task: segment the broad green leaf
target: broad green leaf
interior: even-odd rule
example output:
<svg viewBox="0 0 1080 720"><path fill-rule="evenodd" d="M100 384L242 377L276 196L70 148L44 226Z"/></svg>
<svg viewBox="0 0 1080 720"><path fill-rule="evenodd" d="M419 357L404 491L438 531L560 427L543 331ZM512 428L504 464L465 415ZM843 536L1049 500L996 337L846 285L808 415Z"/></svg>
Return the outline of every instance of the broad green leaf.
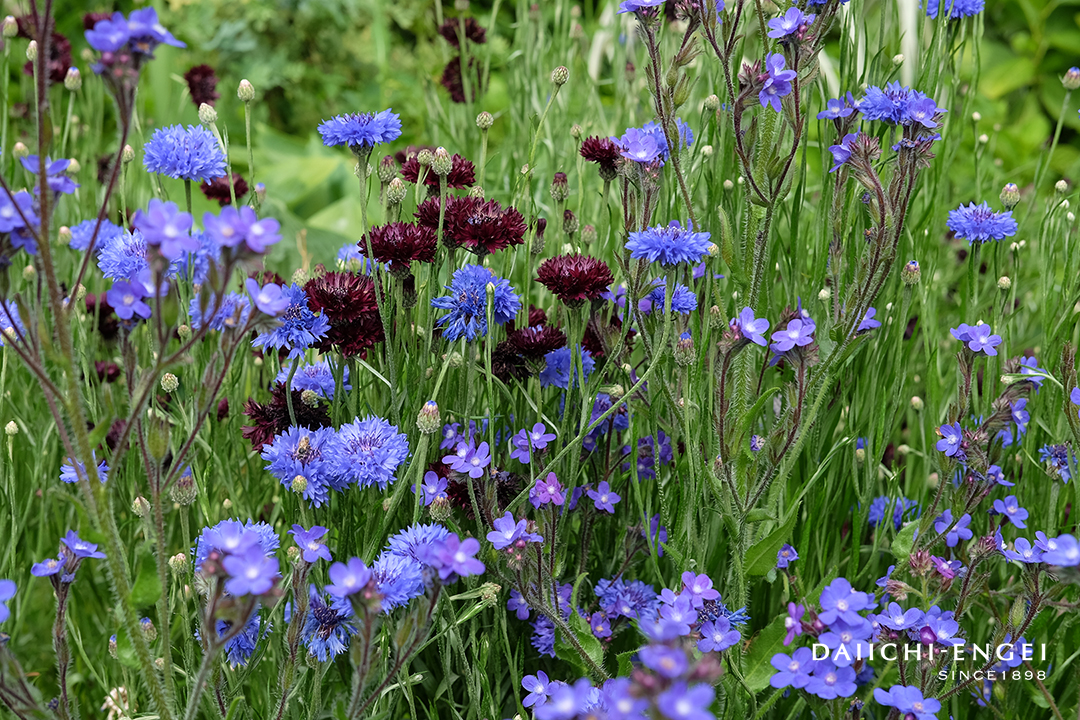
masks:
<svg viewBox="0 0 1080 720"><path fill-rule="evenodd" d="M745 573L749 576L764 576L775 566L777 554L781 547L790 537L795 523L798 517L798 504L795 507L788 511L788 515L784 522L765 537L756 543L748 550L744 560Z"/></svg>

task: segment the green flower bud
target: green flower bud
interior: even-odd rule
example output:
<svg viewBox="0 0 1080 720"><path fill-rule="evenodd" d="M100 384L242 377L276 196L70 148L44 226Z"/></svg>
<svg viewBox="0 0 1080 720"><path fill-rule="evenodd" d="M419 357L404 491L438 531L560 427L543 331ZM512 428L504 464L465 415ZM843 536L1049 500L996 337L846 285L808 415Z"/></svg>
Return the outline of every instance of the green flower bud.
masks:
<svg viewBox="0 0 1080 720"><path fill-rule="evenodd" d="M255 92L251 83L246 79L242 79L238 86L237 95L239 100L246 103L251 102L255 96Z"/></svg>
<svg viewBox="0 0 1080 720"><path fill-rule="evenodd" d="M213 106L212 106L207 103L201 103L198 109L198 116L202 124L209 126L215 124L217 120L217 113Z"/></svg>
<svg viewBox="0 0 1080 720"><path fill-rule="evenodd" d="M483 111L478 114L476 120L476 124L479 129L485 132L491 128L495 119L490 112Z"/></svg>
<svg viewBox="0 0 1080 720"><path fill-rule="evenodd" d="M440 429L442 425L440 413L437 403L430 399L422 408L417 417L417 426L421 433L427 435L435 433Z"/></svg>
<svg viewBox="0 0 1080 720"><path fill-rule="evenodd" d="M81 88L82 82L80 71L75 67L70 67L67 72L64 81L64 85L66 89L72 92L76 92Z"/></svg>
<svg viewBox="0 0 1080 720"><path fill-rule="evenodd" d="M569 70L564 66L559 66L551 73L551 81L558 87L560 87L568 82L569 76Z"/></svg>

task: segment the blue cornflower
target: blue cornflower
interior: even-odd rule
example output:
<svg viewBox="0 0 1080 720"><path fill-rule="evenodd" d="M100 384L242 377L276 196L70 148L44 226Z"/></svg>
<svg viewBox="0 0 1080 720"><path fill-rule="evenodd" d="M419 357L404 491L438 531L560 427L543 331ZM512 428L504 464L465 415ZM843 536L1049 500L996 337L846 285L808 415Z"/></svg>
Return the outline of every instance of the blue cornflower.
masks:
<svg viewBox="0 0 1080 720"><path fill-rule="evenodd" d="M246 547L241 553L227 555L222 562L223 567L229 577L225 583L225 589L234 596L263 595L272 588L275 580L280 577L278 560L265 554L257 544Z"/></svg>
<svg viewBox="0 0 1080 720"><path fill-rule="evenodd" d="M858 108L867 120L886 122L892 124L909 125L917 123L929 128L936 127L936 123L932 119L935 114L946 112L941 108L927 103L928 95L901 85L897 80L886 85L885 89L875 86L867 88Z"/></svg>
<svg viewBox="0 0 1080 720"><path fill-rule="evenodd" d="M849 91L844 98L829 99L826 104L826 110L819 112L816 119L831 119L836 120L848 117L857 109L856 103L852 95Z"/></svg>
<svg viewBox="0 0 1080 720"><path fill-rule="evenodd" d="M328 400L332 400L335 392L335 378L327 360L323 359L313 363L302 363L293 376L291 389L298 391L311 390ZM288 379L289 368L283 368L275 378L275 383L285 384ZM348 367L344 367L343 390L350 391L349 374Z"/></svg>
<svg viewBox="0 0 1080 720"><path fill-rule="evenodd" d="M192 236L198 248L192 252L182 254L175 262L176 273L190 280L194 285L203 285L209 278L211 266L218 264L221 257L221 245L207 233L197 230L192 230Z"/></svg>
<svg viewBox="0 0 1080 720"><path fill-rule="evenodd" d="M644 259L650 262L657 262L665 266L675 266L681 263L695 264L708 255L713 244L710 240L710 232L695 232L689 222L685 228L676 219L666 226L651 227L639 232L631 232L626 247L631 253L633 259Z"/></svg>
<svg viewBox="0 0 1080 720"><path fill-rule="evenodd" d="M362 419L357 418L352 422L342 426L338 432L339 448L333 460L333 469L343 482L355 483L362 488L377 484L380 490L384 490L390 483L394 482L396 470L409 454L407 437L387 421L370 414Z"/></svg>
<svg viewBox="0 0 1080 720"><path fill-rule="evenodd" d="M895 529L900 529L905 513L918 505L917 501L901 497L894 501L887 496L879 496L872 501L868 515L868 526L873 527L879 526L884 519L889 508L893 507L893 521Z"/></svg>
<svg viewBox="0 0 1080 720"><path fill-rule="evenodd" d="M141 231L146 244L150 246L158 246L162 256L170 260L176 260L185 252L197 252L200 248L200 242L191 234L192 216L185 212L180 211L175 202L165 202L154 198L149 201L147 210L137 209L131 220L133 226Z"/></svg>
<svg viewBox="0 0 1080 720"><path fill-rule="evenodd" d="M332 428L309 429L301 427L290 427L283 433L276 436L271 443L264 445L260 456L269 463L264 467L287 488L299 490L312 507L320 507L329 499L329 490L335 483L333 460L340 451L339 441Z"/></svg>
<svg viewBox="0 0 1080 720"><path fill-rule="evenodd" d="M942 439L938 441L935 446L938 451L944 452L946 456L953 457L962 460L966 455L963 449L963 431L958 421L951 424L946 424L938 428L938 433Z"/></svg>
<svg viewBox="0 0 1080 720"><path fill-rule="evenodd" d="M297 546L301 551L304 562L313 563L320 558L328 562L332 559L329 551L322 539L329 529L317 525L307 529L294 523L290 531L293 536Z"/></svg>
<svg viewBox="0 0 1080 720"><path fill-rule="evenodd" d="M577 378L576 371L571 378L571 349L567 346L550 352L545 355L545 367L539 375L541 387L555 386L567 390L572 384L576 386ZM586 383L595 366L595 362L589 350L580 347L582 371Z"/></svg>
<svg viewBox="0 0 1080 720"><path fill-rule="evenodd" d="M220 145L212 133L203 126L189 125L186 130L181 124L156 129L145 146L143 164L147 172L160 174L176 179L182 179L193 182L207 182L226 175L226 159Z"/></svg>
<svg viewBox="0 0 1080 720"><path fill-rule="evenodd" d="M36 242L31 234L26 232L27 222L32 226L37 226L40 222L34 211L34 199L27 191L21 190L10 196L8 191L0 192L0 233L10 233L12 245L16 249L25 249L30 255L36 255L37 251Z"/></svg>
<svg viewBox="0 0 1080 720"><path fill-rule="evenodd" d="M10 616L10 611L7 604L15 595L17 588L15 581L7 579L0 579L0 623L5 622Z"/></svg>
<svg viewBox="0 0 1080 720"><path fill-rule="evenodd" d="M677 283L672 290L671 312L686 315L696 310L698 306L698 299L696 294L685 285ZM662 314L665 304L665 297L666 289L662 278L657 278L654 282L654 289L644 298L640 301L638 306L639 310L645 314L650 314L655 311Z"/></svg>
<svg viewBox="0 0 1080 720"><path fill-rule="evenodd" d="M67 461L61 467L61 472L59 478L62 482L73 484L77 483L82 479L88 477L86 466L83 462L67 458ZM97 464L98 477L101 483L105 483L110 469L104 460ZM94 461L97 454L92 452Z"/></svg>
<svg viewBox="0 0 1080 720"><path fill-rule="evenodd" d="M632 619L654 616L659 607L659 598L651 586L637 580L627 581L620 577L613 580L600 579L593 588L601 608L609 618L626 617Z"/></svg>
<svg viewBox="0 0 1080 720"><path fill-rule="evenodd" d="M389 613L394 608L406 605L411 599L423 593L424 585L421 565L409 557L393 553L384 552L374 563L371 570L378 590L382 597L382 610Z"/></svg>
<svg viewBox="0 0 1080 720"><path fill-rule="evenodd" d="M351 620L353 616L352 610L348 603L338 603L328 602L326 597L312 585L309 591L309 605L302 632L301 638L310 655L322 662L328 662L347 649L350 636L358 633L358 628Z"/></svg>
<svg viewBox="0 0 1080 720"><path fill-rule="evenodd" d="M319 124L318 130L326 146L347 145L354 153L369 152L374 145L393 141L402 135L400 117L389 108L377 113L354 113L336 116Z"/></svg>
<svg viewBox="0 0 1080 720"><path fill-rule="evenodd" d="M212 330L223 331L230 328L243 327L247 324L251 308L250 302L246 296L238 293L228 293L222 298L220 309L207 321L205 314L213 309L216 299L212 296L207 297L199 296L192 298L188 309L190 324L193 329L198 330L205 324Z"/></svg>
<svg viewBox="0 0 1080 720"><path fill-rule="evenodd" d="M47 186L56 194L72 194L80 186L71 179L66 173L71 163L70 159L62 159L56 160L46 157L44 165L47 178ZM41 170L41 163L38 155L30 155L19 159L26 172L37 176ZM33 190L34 194L39 194L39 185L35 182Z"/></svg>
<svg viewBox="0 0 1080 720"><path fill-rule="evenodd" d="M271 348L275 350L288 349L290 359L301 356L306 348L325 336L331 327L325 314L315 315L308 306L307 295L301 286L294 284L283 290L283 294L290 300L288 308L280 315L281 324L269 331L261 333L251 342L254 347Z"/></svg>
<svg viewBox="0 0 1080 720"><path fill-rule="evenodd" d="M939 11L942 7L949 12L950 19L957 19L974 16L983 11L984 7L984 0L926 0L926 15L935 19L939 16Z"/></svg>
<svg viewBox="0 0 1080 720"><path fill-rule="evenodd" d="M487 284L494 284L493 307L493 319L496 324L503 325L516 317L521 307L521 300L506 280L500 279L491 271L479 265L471 264L458 270L452 275L451 285L446 288L451 295L434 298L431 306L450 311L438 321L437 326L444 328L443 337L452 343L464 336L469 342L487 335Z"/></svg>
<svg viewBox="0 0 1080 720"><path fill-rule="evenodd" d="M387 552L409 558L423 565L430 564L432 550L443 544L450 534L446 528L436 523L429 524L413 524L388 538Z"/></svg>
<svg viewBox="0 0 1080 720"><path fill-rule="evenodd" d="M664 150L658 142L654 134L638 128L628 128L621 138L610 138L619 148L621 156L635 162L642 163L650 163L662 158Z"/></svg>
<svg viewBox="0 0 1080 720"><path fill-rule="evenodd" d="M1018 227L1017 222L1012 216L1012 211L995 212L984 202L979 205L970 202L967 206L962 205L948 213L947 227L959 238L967 239L969 244L984 243L990 240L999 240L1016 235Z"/></svg>
<svg viewBox="0 0 1080 720"><path fill-rule="evenodd" d="M791 81L797 77L797 71L785 69L785 59L781 53L774 53L766 56L765 65L767 76L759 92L759 102L763 108L771 106L773 110L779 113L781 109L781 98L791 93L792 89Z"/></svg>
<svg viewBox="0 0 1080 720"><path fill-rule="evenodd" d="M1039 449L1040 459L1044 464L1045 471L1052 477L1059 477L1065 484L1071 480L1072 467L1076 467L1076 456L1066 444L1056 444L1054 445L1045 445Z"/></svg>
<svg viewBox="0 0 1080 720"><path fill-rule="evenodd" d="M771 19L767 24L771 29L767 36L777 39L806 32L807 27L817 18L814 14L805 15L798 7L790 7L783 16Z"/></svg>
<svg viewBox="0 0 1080 720"><path fill-rule="evenodd" d="M258 605L252 614L241 631L228 642L224 648L227 660L232 668L245 666L255 650L261 634L261 621L259 614ZM225 620L217 620L215 627L219 638L226 636L230 631L232 623ZM269 632L269 624L265 630Z"/></svg>
<svg viewBox="0 0 1080 720"><path fill-rule="evenodd" d="M121 229L118 233L104 237L100 237L97 243L97 264L105 278L115 280L132 280L150 267L146 257L147 245L142 233L137 228L133 233Z"/></svg>
<svg viewBox="0 0 1080 720"><path fill-rule="evenodd" d="M850 160L855 144L859 136L859 132L846 134L842 139L840 143L836 145L829 146L829 150L833 157L834 164L829 173L834 172Z"/></svg>

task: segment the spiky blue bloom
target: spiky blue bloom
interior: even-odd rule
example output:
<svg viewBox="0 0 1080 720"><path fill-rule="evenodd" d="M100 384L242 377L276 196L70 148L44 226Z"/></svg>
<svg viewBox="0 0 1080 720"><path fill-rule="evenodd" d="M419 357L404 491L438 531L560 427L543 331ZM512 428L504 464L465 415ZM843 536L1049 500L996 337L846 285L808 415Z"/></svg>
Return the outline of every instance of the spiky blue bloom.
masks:
<svg viewBox="0 0 1080 720"><path fill-rule="evenodd" d="M433 307L448 310L448 314L439 319L437 325L443 328L443 337L452 343L462 337L469 341L486 336L488 331L486 314L487 308L487 284L494 284L493 307L493 319L496 324L502 325L514 319L521 308L521 300L506 280L500 278L483 266L470 264L453 273L451 285L446 288L451 295L434 298L431 302Z"/></svg>
<svg viewBox="0 0 1080 720"><path fill-rule="evenodd" d="M979 205L970 203L949 212L947 226L959 238L968 240L969 244L982 243L1014 236L1018 228L1017 222L1012 216L1012 211L995 212L984 202Z"/></svg>
<svg viewBox="0 0 1080 720"><path fill-rule="evenodd" d="M389 108L378 113L354 113L336 116L319 124L318 130L326 146L346 145L355 150L362 148L369 150L376 144L391 142L401 136L401 126L400 117Z"/></svg>
<svg viewBox="0 0 1080 720"><path fill-rule="evenodd" d="M984 0L927 0L925 5L926 15L935 19L937 18L941 9L944 8L949 14L950 19L959 19L965 17L970 17L978 14L984 10Z"/></svg>
<svg viewBox="0 0 1080 720"><path fill-rule="evenodd" d="M99 238L97 264L105 278L118 281L133 279L150 267L146 257L147 245L142 234L138 229L133 232L124 231L109 238Z"/></svg>
<svg viewBox="0 0 1080 720"><path fill-rule="evenodd" d="M868 516L868 526L877 528L882 522L888 509L892 508L894 528L899 530L905 516L914 517L908 511L918 507L918 501L901 497L895 500L887 496L879 496L872 501ZM914 516L918 515L917 511Z"/></svg>
<svg viewBox="0 0 1080 720"><path fill-rule="evenodd" d="M226 175L226 160L220 145L212 133L203 126L189 125L186 129L180 124L156 129L144 148L143 166L148 172L161 174L176 179L182 179L194 182L207 182Z"/></svg>
<svg viewBox="0 0 1080 720"><path fill-rule="evenodd" d="M929 98L925 94L902 85L897 81L887 84L884 89L876 86L868 87L859 103L858 108L867 120L886 122L892 124L909 125L916 122L932 128L934 123L927 125L926 121L929 113L929 117L944 110L935 106L931 110L925 101Z"/></svg>
<svg viewBox="0 0 1080 720"><path fill-rule="evenodd" d="M376 485L382 490L395 480L396 469L408 457L409 449L406 435L399 432L397 427L372 414L362 419L358 418L340 428L338 436L340 446L333 460L333 469L340 482L357 484L361 487Z"/></svg>
<svg viewBox="0 0 1080 720"><path fill-rule="evenodd" d="M424 589L422 566L410 557L384 551L372 566L372 573L378 590L382 597L382 608L384 612L389 612L395 608L406 605L410 600L422 594Z"/></svg>
<svg viewBox="0 0 1080 720"><path fill-rule="evenodd" d="M190 301L188 312L191 327L197 331L206 323L211 330L222 331L231 328L242 327L247 323L251 309L250 301L247 296L239 293L228 293L221 301L221 306L208 323L203 313L212 311L215 304L215 298L211 296L208 300L205 308L201 308L201 298L197 296Z"/></svg>
<svg viewBox="0 0 1080 720"><path fill-rule="evenodd" d="M620 577L613 580L602 579L597 582L594 591L599 601L599 606L609 618L626 617L631 619L652 617L660 607L660 600L653 587L638 580L627 581Z"/></svg>
<svg viewBox="0 0 1080 720"><path fill-rule="evenodd" d="M571 378L571 349L567 346L550 352L545 355L545 367L539 375L541 387L555 386L567 390L573 382L576 386L577 378L576 370ZM580 351L581 355L582 369L586 382L595 366L595 362L590 352L582 347Z"/></svg>
<svg viewBox="0 0 1080 720"><path fill-rule="evenodd" d="M88 477L85 463L77 460L73 462L69 457L66 462L62 465L59 479L63 482L70 484L78 483L81 479ZM104 460L97 464L98 477L101 483L105 483L110 469ZM96 460L96 452L93 459Z"/></svg>
<svg viewBox="0 0 1080 720"><path fill-rule="evenodd" d="M1059 477L1065 484L1071 480L1071 473L1070 466L1076 467L1077 460L1075 454L1071 452L1069 446L1064 444L1045 445L1039 449L1040 459L1044 464L1044 468L1051 477Z"/></svg>
<svg viewBox="0 0 1080 720"><path fill-rule="evenodd" d="M325 314L315 315L308 306L307 295L301 286L293 284L283 290L283 294L289 299L290 305L279 317L281 324L271 330L258 335L252 342L252 346L271 348L275 350L288 349L290 359L300 356L307 347L326 335L330 328L329 322Z"/></svg>
<svg viewBox="0 0 1080 720"><path fill-rule="evenodd" d="M80 251L87 251L97 223L97 218L92 218L81 222L70 228L71 234L69 248ZM125 233L125 229L104 218L101 225L95 245L95 251L99 254L106 245Z"/></svg>
<svg viewBox="0 0 1080 720"><path fill-rule="evenodd" d="M695 264L708 255L713 244L710 239L711 235L707 232L695 232L690 224L684 228L679 221L673 220L666 226L651 227L639 232L631 232L625 247L631 251L631 257L635 259L644 259L650 262L657 262L665 266L674 266L682 263Z"/></svg>
<svg viewBox="0 0 1080 720"><path fill-rule="evenodd" d="M301 637L303 645L308 649L310 655L322 662L330 661L348 648L349 638L358 632L357 626L351 621L353 613L348 603L340 603L327 602L327 598L312 585L309 591L309 605Z"/></svg>
<svg viewBox="0 0 1080 720"><path fill-rule="evenodd" d="M302 363L298 368L292 379L291 389L298 391L311 390L328 400L333 400L335 389L335 378L327 360L323 359L314 363ZM285 384L288 379L290 368L283 368L275 378L275 383ZM344 366L343 383L343 390L350 391L349 374L349 368Z"/></svg>
<svg viewBox="0 0 1080 720"><path fill-rule="evenodd" d="M279 547L280 541L276 533L270 525L264 522L257 523L250 519L245 524L235 519L226 519L213 526L204 528L197 539L196 546L193 550L195 560L194 567L197 572L212 550L216 550L223 553L235 552L257 543L267 555L273 554Z"/></svg>
<svg viewBox="0 0 1080 720"><path fill-rule="evenodd" d="M290 427L283 433L276 436L270 444L264 445L261 455L268 464L264 467L287 488L291 490L297 478L304 478L303 497L315 508L321 507L328 499L333 477L332 459L339 450L338 439L332 428L309 429L300 427Z"/></svg>
<svg viewBox="0 0 1080 720"><path fill-rule="evenodd" d="M449 531L441 525L435 523L423 524L418 523L410 526L389 538L386 552L409 558L418 563L428 564L428 550L442 542L449 536Z"/></svg>
<svg viewBox="0 0 1080 720"><path fill-rule="evenodd" d="M255 650L261 634L261 620L258 607L252 614L242 631L226 643L224 650L227 659L232 669L245 666ZM232 624L224 620L218 620L215 627L219 638L226 636L230 631ZM269 632L269 625L264 632Z"/></svg>
<svg viewBox="0 0 1080 720"><path fill-rule="evenodd" d="M698 303L697 296L686 285L676 284L672 293L671 312L682 314L688 314L697 309ZM661 278L654 283L656 287L639 303L639 309L647 315L653 312L662 313L665 306L665 295L666 291Z"/></svg>

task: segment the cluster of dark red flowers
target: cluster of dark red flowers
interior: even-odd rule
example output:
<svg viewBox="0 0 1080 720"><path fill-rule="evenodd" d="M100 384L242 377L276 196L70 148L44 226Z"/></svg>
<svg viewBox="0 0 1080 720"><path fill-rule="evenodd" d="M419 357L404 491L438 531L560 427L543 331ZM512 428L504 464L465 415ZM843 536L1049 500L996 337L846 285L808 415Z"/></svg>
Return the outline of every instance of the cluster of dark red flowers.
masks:
<svg viewBox="0 0 1080 720"><path fill-rule="evenodd" d="M609 182L615 178L617 173L617 164L621 156L619 148L611 139L594 136L585 139L582 143L580 150L581 157L590 162L596 163L599 167L600 176L604 181Z"/></svg>
<svg viewBox="0 0 1080 720"><path fill-rule="evenodd" d="M232 198L230 191L230 186L227 176L221 176L210 181L199 184L199 188L209 200L218 202L221 207L231 204ZM238 202L247 194L250 188L248 184L239 173L233 172L232 188Z"/></svg>
<svg viewBox="0 0 1080 720"><path fill-rule="evenodd" d="M580 255L560 255L544 261L538 269L537 279L563 302L572 308L579 308L587 301L598 300L608 289L615 279L606 263L596 258Z"/></svg>
<svg viewBox="0 0 1080 720"><path fill-rule="evenodd" d="M449 197L446 203L443 227L443 243L451 248L463 247L480 257L523 243L526 230L526 225L523 216L513 207L504 208L495 200L486 201L472 197ZM439 225L439 198L431 198L420 205L415 213L420 225L437 230Z"/></svg>
<svg viewBox="0 0 1080 720"><path fill-rule="evenodd" d="M271 391L271 400L267 403L259 403L250 398L244 405L244 414L251 418L252 425L242 427L242 436L252 442L252 447L255 452L260 452L263 446L272 442L275 436L285 432L293 424L290 417L284 384L276 383ZM303 402L301 396L301 391L293 389L292 394L292 406L296 421L295 425L313 430L330 426L331 420L324 403L320 402L313 407Z"/></svg>
<svg viewBox="0 0 1080 720"><path fill-rule="evenodd" d="M359 252L364 256L368 256L368 242L370 241L372 257L376 262L388 263L390 272L400 277L410 274L411 262L420 262L429 263L434 261L437 247L437 236L433 229L420 225L401 222L393 222L385 225L371 228L370 232L358 243Z"/></svg>
<svg viewBox="0 0 1080 720"><path fill-rule="evenodd" d="M192 102L199 108L203 103L213 106L220 95L216 90L216 86L219 81L212 66L201 64L192 67L184 74L183 78L187 84Z"/></svg>
<svg viewBox="0 0 1080 720"><path fill-rule="evenodd" d="M358 356L365 357L367 350L386 338L379 314L373 280L369 276L345 272L325 272L306 283L304 289L308 298L308 305L313 312L323 312L329 322L331 330L313 346L324 352L336 349L346 357Z"/></svg>
<svg viewBox="0 0 1080 720"><path fill-rule="evenodd" d="M459 54L449 61L442 74L440 81L449 93L452 101L458 103L466 103L466 91L463 73L468 72L468 90L470 102L475 100L483 80L480 66L471 56L467 62L467 72L463 70L460 42L461 34L467 42L482 44L486 42L486 30L472 17L449 19L439 27L438 32L453 47L459 50Z"/></svg>
<svg viewBox="0 0 1080 720"><path fill-rule="evenodd" d="M447 176L447 188L458 189L469 187L475 182L475 166L471 161L456 153L452 157L452 167ZM408 182L417 183L421 167L415 153L408 156L401 168L402 177ZM424 178L424 185L437 191L439 187L439 177L429 169Z"/></svg>

